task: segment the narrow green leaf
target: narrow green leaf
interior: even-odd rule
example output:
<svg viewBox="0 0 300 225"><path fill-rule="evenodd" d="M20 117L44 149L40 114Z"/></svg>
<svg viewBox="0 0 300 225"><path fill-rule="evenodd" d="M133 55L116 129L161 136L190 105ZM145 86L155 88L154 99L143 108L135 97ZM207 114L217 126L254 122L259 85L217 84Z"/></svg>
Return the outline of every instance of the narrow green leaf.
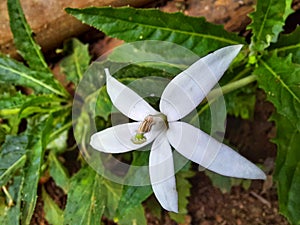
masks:
<svg viewBox="0 0 300 225"><path fill-rule="evenodd" d="M176 180L178 195L178 203L179 213L175 213L169 212L170 217L178 223L180 224L185 222L185 217L187 214L188 213L187 206L189 202L187 198L190 196L190 189L192 186L188 180L187 179L192 177L195 173L193 171L187 170L183 170L176 174ZM189 167L188 165L187 169Z"/></svg>
<svg viewBox="0 0 300 225"><path fill-rule="evenodd" d="M88 45L82 44L79 40L75 39L71 39L67 41L66 41L64 45L64 53L68 56L64 58L63 59L60 64L61 68L61 71L66 75L68 80L72 81L76 85L81 79L88 66L91 59L89 55L88 49Z"/></svg>
<svg viewBox="0 0 300 225"><path fill-rule="evenodd" d="M0 152L0 186L6 185L7 182L13 177L17 170L23 167L26 160L26 148L28 143L28 139L26 135L13 136L7 135L4 143L1 147Z"/></svg>
<svg viewBox="0 0 300 225"><path fill-rule="evenodd" d="M256 11L250 14L250 18L252 19L252 23L247 28L252 29L253 37L252 35L250 49L255 52L260 52L269 46L271 42L276 42L279 34L283 29L284 22L288 15L292 13L291 4L293 0L257 0Z"/></svg>
<svg viewBox="0 0 300 225"><path fill-rule="evenodd" d="M138 9L127 7L113 8L109 7L97 8L91 7L93 8L79 9L75 9L67 8L66 11L81 21L94 27L102 31L108 35L114 37L130 42L144 40L158 40L176 43L189 49L201 56L205 55L209 52L228 45L243 43L243 40L236 35L226 32L221 25L214 25L206 22L204 18L197 18L185 16L181 13L172 13L174 14L165 13L155 9Z"/></svg>
<svg viewBox="0 0 300 225"><path fill-rule="evenodd" d="M7 3L10 20L10 27L14 37L14 42L21 55L27 62L30 67L34 70L48 72L50 71L40 49L40 46L36 44L33 38L33 34L27 22L20 4L20 0L8 0Z"/></svg>
<svg viewBox="0 0 300 225"><path fill-rule="evenodd" d="M52 74L48 72L36 71L30 69L23 65L23 64L5 56L0 56L0 83L6 83L10 84L19 85L31 88L38 93L54 93L61 96L68 96L68 94L60 84L54 79Z"/></svg>
<svg viewBox="0 0 300 225"><path fill-rule="evenodd" d="M57 185L63 189L65 193L67 193L69 189L69 176L67 171L63 166L54 153L50 152L49 159L49 169L50 175L54 180Z"/></svg>
<svg viewBox="0 0 300 225"><path fill-rule="evenodd" d="M300 224L300 213L299 215L300 207L299 203L300 199L299 193L300 189L299 183L300 185L300 153L299 149L300 143L300 130L295 127L295 121L291 121L285 117L275 113L272 117L276 124L277 130L277 134L274 140L277 146L278 150L276 161L275 179L276 179L278 186L279 205L280 211L283 214L287 217L291 224Z"/></svg>
<svg viewBox="0 0 300 225"><path fill-rule="evenodd" d="M290 34L281 34L279 37L279 38L278 42L273 45L271 45L270 49L275 50L276 50L279 56L283 56L284 57L290 54L292 54L292 59L294 63L296 63L300 64L300 39L299 41L300 33L300 27L298 26L295 31Z"/></svg>
<svg viewBox="0 0 300 225"><path fill-rule="evenodd" d="M44 203L44 207L45 217L48 222L52 225L63 225L63 210L59 208L59 207L54 201L47 193L43 187L42 192L42 196Z"/></svg>
<svg viewBox="0 0 300 225"><path fill-rule="evenodd" d="M12 204L14 205L6 205L2 208L1 206L0 211L0 224L14 225L18 225L20 224L21 206L21 194L24 181L23 173L20 174L14 177L8 188L8 195L9 193L11 199L7 199L7 201L13 201Z"/></svg>
<svg viewBox="0 0 300 225"><path fill-rule="evenodd" d="M19 114L20 118L25 118L32 114L37 113L46 113L48 114L52 112L52 111L56 111L62 108L61 103L66 101L65 100L57 97L56 95L51 94L49 95L30 96L28 100L24 103L20 109Z"/></svg>
<svg viewBox="0 0 300 225"><path fill-rule="evenodd" d="M103 188L103 182L101 177L90 167L84 167L75 175L71 178L70 187L68 194L68 198L66 208L64 212L64 224L69 225L73 224L80 225L93 225L91 224L99 225L101 220L102 215L104 211L106 197L105 188Z"/></svg>
<svg viewBox="0 0 300 225"><path fill-rule="evenodd" d="M300 90L299 86L300 82L300 66L292 63L291 61L291 57L283 58L278 57L274 54L265 60L264 59L260 61L260 65L255 69L254 74L257 75L259 87L263 89L267 95L267 100L273 103L276 108L277 112L291 121L299 131L300 129Z"/></svg>
<svg viewBox="0 0 300 225"><path fill-rule="evenodd" d="M30 223L31 218L33 214L36 203L38 182L40 177L41 167L43 162L45 142L47 140L43 140L45 130L49 125L52 121L45 118L41 118L37 116L28 121L28 127L26 133L28 136L29 143L27 147L27 160L25 166L25 179L24 186L22 194L23 205L22 216L22 225L26 225Z"/></svg>

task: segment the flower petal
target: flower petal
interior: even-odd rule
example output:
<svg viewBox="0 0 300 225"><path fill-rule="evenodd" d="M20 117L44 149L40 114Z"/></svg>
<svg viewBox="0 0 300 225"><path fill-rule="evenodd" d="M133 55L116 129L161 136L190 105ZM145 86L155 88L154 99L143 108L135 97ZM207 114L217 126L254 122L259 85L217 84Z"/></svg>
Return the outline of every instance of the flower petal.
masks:
<svg viewBox="0 0 300 225"><path fill-rule="evenodd" d="M127 152L133 150L138 149L152 142L158 135L161 131L161 127L153 125L150 132L144 134L147 140L141 144L134 144L131 139L131 138L135 136L137 130L140 125L140 122L131 123L123 124L111 127L104 130L96 133L91 136L90 145L95 149L102 152L109 153L120 153Z"/></svg>
<svg viewBox="0 0 300 225"><path fill-rule="evenodd" d="M165 136L165 132L161 133L155 140L152 146L150 154L149 164L149 168L150 178L153 190L156 197L163 208L169 211L178 212L178 197L176 189L176 183L174 173L174 168L173 157L171 147L167 140L167 137Z"/></svg>
<svg viewBox="0 0 300 225"><path fill-rule="evenodd" d="M141 121L144 120L147 115L155 115L159 113L154 109L142 98L136 93L132 90L111 76L109 71L106 67L105 71L107 79L107 91L109 95L114 106L121 112L128 117L132 119L137 121Z"/></svg>
<svg viewBox="0 0 300 225"><path fill-rule="evenodd" d="M232 46L224 47L204 57L197 61L188 68L175 77L166 87L161 97L160 106L160 111L168 117L168 121L175 121L181 119L198 106L198 105L218 81L229 66L231 62L236 56L243 45L234 45Z"/></svg>
<svg viewBox="0 0 300 225"><path fill-rule="evenodd" d="M254 164L249 161L245 158L229 147L219 142L207 134L189 124L182 122L173 122L169 124L169 128L167 132L167 136L170 143L177 151L187 158L193 161L206 168L222 175L241 178L254 179L265 179L266 177L262 170L261 170Z"/></svg>

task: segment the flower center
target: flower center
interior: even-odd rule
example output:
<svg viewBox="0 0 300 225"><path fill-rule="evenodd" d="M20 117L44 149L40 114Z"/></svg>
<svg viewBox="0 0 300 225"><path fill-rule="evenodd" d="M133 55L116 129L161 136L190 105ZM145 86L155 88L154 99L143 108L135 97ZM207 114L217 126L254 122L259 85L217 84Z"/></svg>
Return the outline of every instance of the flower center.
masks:
<svg viewBox="0 0 300 225"><path fill-rule="evenodd" d="M146 133L150 131L152 126L154 123L153 117L150 115L148 115L140 125L135 136L132 137L131 140L134 144L141 144L147 141L146 137L143 135Z"/></svg>
<svg viewBox="0 0 300 225"><path fill-rule="evenodd" d="M167 128L168 126L166 116L162 114L158 114L160 115L148 115L140 125L135 136L132 137L131 140L134 144L141 144L147 141L147 138L143 135L146 133L150 132L153 125L157 122L165 121L164 122Z"/></svg>

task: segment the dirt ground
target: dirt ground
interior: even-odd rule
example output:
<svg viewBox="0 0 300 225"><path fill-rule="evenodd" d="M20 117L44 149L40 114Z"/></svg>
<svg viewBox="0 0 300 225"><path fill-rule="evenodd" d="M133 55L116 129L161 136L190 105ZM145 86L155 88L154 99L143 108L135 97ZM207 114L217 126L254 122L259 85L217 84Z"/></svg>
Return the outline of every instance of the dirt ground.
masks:
<svg viewBox="0 0 300 225"><path fill-rule="evenodd" d="M245 190L240 186L233 187L230 193L223 194L220 190L214 187L208 177L201 172L197 172L195 176L190 180L193 186L191 196L189 199L188 212L185 224L200 225L213 225L217 224L224 225L284 225L289 223L278 213L278 204L275 184L269 175L267 181L253 181L249 190ZM241 154L243 154L252 161L263 163L267 169L268 175L272 174L274 167L274 159L276 155L276 146L268 140L274 136L276 132L273 125L268 119L274 109L271 104L265 102L265 97L263 91L258 91L254 117L252 120L244 120L237 118L229 117L227 123L227 130L226 137L230 143L240 149ZM196 16L205 16L207 20L214 23L224 24L226 30L239 32L242 36L247 36L250 34L245 29L250 20L247 16L253 9L253 0L174 0L172 1L157 1L154 6L161 6L162 10L167 12L182 11L187 15ZM91 52L95 57L99 55L105 50L119 42L104 39L101 33L91 30L88 35L83 35L80 39L91 43ZM46 190L52 197L63 208L66 203L66 197L60 189L55 186L54 182L50 179L45 184ZM175 225L176 223L170 219L165 212L161 218L156 218L146 210L146 215L149 225L156 225L160 224L169 225ZM48 224L45 220L42 208L43 202L39 197L36 210L31 224ZM286 25L287 29L292 29L300 21L299 14L295 14L297 19L293 19ZM294 1L293 5L295 9L300 9L300 1ZM114 222L104 219L102 223L112 225Z"/></svg>

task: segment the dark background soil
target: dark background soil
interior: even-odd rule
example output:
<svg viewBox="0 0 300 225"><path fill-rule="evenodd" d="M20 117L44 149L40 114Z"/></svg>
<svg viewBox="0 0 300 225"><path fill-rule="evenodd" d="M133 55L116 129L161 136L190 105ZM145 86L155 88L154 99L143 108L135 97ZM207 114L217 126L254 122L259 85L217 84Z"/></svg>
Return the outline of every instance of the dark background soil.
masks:
<svg viewBox="0 0 300 225"><path fill-rule="evenodd" d="M276 156L276 146L270 142L270 139L275 136L276 132L274 125L268 120L274 109L272 105L265 101L265 95L260 89L257 93L257 100L253 119L249 120L243 120L239 118L232 117L228 117L226 137L232 145L237 147L243 155L252 161L264 164L265 171L268 175L267 181L253 181L248 191L239 186L233 187L230 193L223 194L220 190L214 187L208 177L202 172L197 172L195 176L190 180L192 184L191 197L189 198L188 213L185 224L202 225L212 225L216 224L225 225L284 225L289 223L278 212L278 204L276 190L276 185L272 180L272 174L274 167L274 160ZM174 0L172 1L157 1L153 4L145 7L160 6L161 10L168 12L181 11L188 15L195 16L205 16L209 22L221 24L229 31L239 32L241 36L249 37L250 31L245 30L246 26L251 22L247 16L253 9L254 0ZM105 38L103 34L92 29L88 33L84 34L79 38L85 42L90 43L90 51L94 58L96 58L109 49L121 43L117 40ZM43 182L46 190L55 201L63 208L66 203L66 197L50 178ZM177 224L170 219L165 212L161 218L156 218L147 211L146 215L149 224L154 225L162 224L169 225ZM49 224L44 220L43 204L42 200L39 196L35 213L31 224ZM287 20L286 30L291 32L300 20L300 13L296 13ZM54 71L57 70L57 58L50 52L49 54L50 64L53 64ZM298 0L293 3L294 9L300 9L300 1ZM114 224L113 222L103 219L103 224Z"/></svg>

